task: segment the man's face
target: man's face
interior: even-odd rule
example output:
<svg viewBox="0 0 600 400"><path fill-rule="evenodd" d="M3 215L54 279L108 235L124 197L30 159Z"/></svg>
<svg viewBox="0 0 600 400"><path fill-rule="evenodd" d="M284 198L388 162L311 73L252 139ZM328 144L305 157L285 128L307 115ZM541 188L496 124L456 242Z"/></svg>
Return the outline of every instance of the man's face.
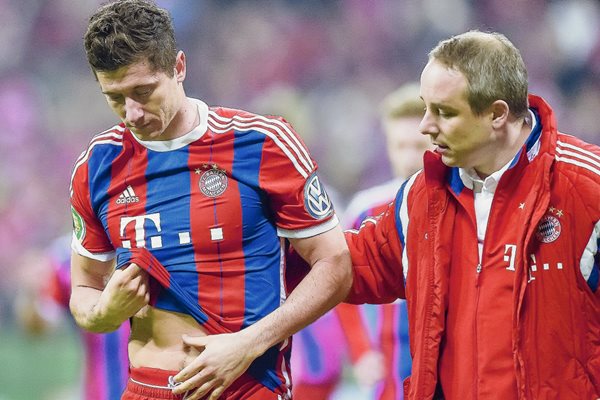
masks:
<svg viewBox="0 0 600 400"><path fill-rule="evenodd" d="M415 117L407 117L389 118L384 121L383 126L385 130L388 156L392 166L394 176L405 179L423 167L423 154L426 150L433 149L428 137L419 133L419 125L422 118L414 116Z"/></svg>
<svg viewBox="0 0 600 400"><path fill-rule="evenodd" d="M170 140L168 128L181 106L183 94L177 72L171 77L163 71L154 71L148 62L144 60L121 68L115 71L103 72L97 72L97 79L110 107L121 119L130 130L141 140Z"/></svg>
<svg viewBox="0 0 600 400"><path fill-rule="evenodd" d="M492 111L486 111L480 115L475 115L467 101L466 93L467 87L467 81L463 74L440 63L435 60L431 60L424 69L421 76L421 96L426 106L426 111L419 127L421 133L430 136L431 140L435 147L434 151L441 155L443 163L453 167L474 168L477 172L486 173L491 169L490 160L495 148L494 136L491 124L493 115Z"/></svg>

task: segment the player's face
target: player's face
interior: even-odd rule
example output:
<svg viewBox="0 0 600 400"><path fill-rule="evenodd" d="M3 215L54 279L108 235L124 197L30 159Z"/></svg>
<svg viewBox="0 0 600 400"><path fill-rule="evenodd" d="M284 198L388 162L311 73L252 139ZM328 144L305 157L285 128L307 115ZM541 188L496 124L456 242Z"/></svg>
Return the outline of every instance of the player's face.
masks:
<svg viewBox="0 0 600 400"><path fill-rule="evenodd" d="M154 71L147 60L143 60L121 68L115 71L103 72L97 72L97 79L110 107L121 119L130 130L141 140L165 140L172 139L181 133L176 131L173 122L181 108L185 97L182 84L185 73L185 67L180 71L182 53L180 53L174 75L170 76L163 71Z"/></svg>
<svg viewBox="0 0 600 400"><path fill-rule="evenodd" d="M429 138L419 133L419 125L422 118L416 117L399 117L401 118L387 119L384 123L384 128L386 136L388 156L392 165L394 175L402 178L406 178L418 170L422 168L424 151L432 148Z"/></svg>
<svg viewBox="0 0 600 400"><path fill-rule="evenodd" d="M493 112L486 112L476 116L467 101L466 93L467 89L467 81L463 74L432 59L425 67L421 76L421 96L425 103L425 114L419 126L421 133L429 136L435 147L434 151L440 154L444 164L454 167L473 168L482 175L487 175L494 171L492 163L495 148L493 132L491 124Z"/></svg>

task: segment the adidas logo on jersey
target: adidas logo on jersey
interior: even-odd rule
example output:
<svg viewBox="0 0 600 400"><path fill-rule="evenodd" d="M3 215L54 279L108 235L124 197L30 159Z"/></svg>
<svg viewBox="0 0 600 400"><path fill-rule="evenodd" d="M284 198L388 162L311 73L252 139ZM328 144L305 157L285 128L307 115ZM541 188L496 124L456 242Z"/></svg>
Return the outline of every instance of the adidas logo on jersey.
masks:
<svg viewBox="0 0 600 400"><path fill-rule="evenodd" d="M116 201L116 204L123 204L136 203L140 201L138 196L136 196L134 191L132 187L128 186L119 197Z"/></svg>

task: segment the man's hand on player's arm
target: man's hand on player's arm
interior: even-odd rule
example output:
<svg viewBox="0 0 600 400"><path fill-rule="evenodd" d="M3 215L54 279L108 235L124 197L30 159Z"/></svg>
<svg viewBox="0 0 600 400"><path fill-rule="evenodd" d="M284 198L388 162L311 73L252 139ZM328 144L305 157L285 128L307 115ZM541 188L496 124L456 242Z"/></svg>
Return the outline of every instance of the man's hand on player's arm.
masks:
<svg viewBox="0 0 600 400"><path fill-rule="evenodd" d="M114 270L114 261L100 262L72 252L71 270L72 290L70 302L70 309L78 325L87 330L100 333L114 331L126 320L135 314L143 307L149 303L149 277L147 273L136 265L131 264L125 268Z"/></svg>
<svg viewBox="0 0 600 400"><path fill-rule="evenodd" d="M174 379L179 384L172 392L179 395L188 392L186 399L194 400L202 398L210 393L208 400L216 400L234 380L247 370L251 363L271 347L283 341L318 318L345 298L352 283L351 261L348 249L340 228L337 227L329 231L310 238L290 240L295 249L312 267L310 271L289 296L282 306L261 320L239 332L228 334L189 338L184 338L185 342L198 348L202 352L197 358L176 375Z"/></svg>

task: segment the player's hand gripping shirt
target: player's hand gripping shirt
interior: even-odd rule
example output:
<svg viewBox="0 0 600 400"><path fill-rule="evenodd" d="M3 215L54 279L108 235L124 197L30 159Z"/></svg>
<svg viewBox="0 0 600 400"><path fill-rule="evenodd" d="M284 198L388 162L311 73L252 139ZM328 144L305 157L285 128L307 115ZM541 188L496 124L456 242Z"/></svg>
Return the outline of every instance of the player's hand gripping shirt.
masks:
<svg viewBox="0 0 600 400"><path fill-rule="evenodd" d="M149 252L166 270L163 285L153 299L153 305L158 308L191 314L179 295L184 292L185 299L194 299L199 314L214 322L223 332L239 330L254 323L278 307L286 298L283 238L300 238L313 236L333 228L338 222L329 199L315 172L317 168L301 140L284 120L223 108L208 108L204 103L197 101L201 124L188 134L170 141L141 142L121 124L94 137L75 165L71 187L71 199L74 222L73 248L80 254L98 260L127 259L140 250ZM260 381L273 390L284 383L285 366L280 357L290 358L285 342L280 349L267 352L267 370L277 366L278 373ZM190 314L212 334L214 325L206 325L206 319Z"/></svg>

